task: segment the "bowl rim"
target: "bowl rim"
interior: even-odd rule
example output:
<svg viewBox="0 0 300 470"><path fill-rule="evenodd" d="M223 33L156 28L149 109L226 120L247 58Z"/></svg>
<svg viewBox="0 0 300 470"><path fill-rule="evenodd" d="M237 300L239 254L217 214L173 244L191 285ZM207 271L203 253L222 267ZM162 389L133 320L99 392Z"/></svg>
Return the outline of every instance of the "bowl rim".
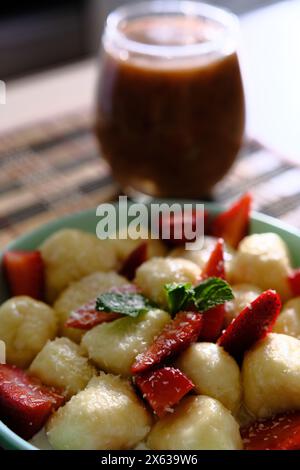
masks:
<svg viewBox="0 0 300 470"><path fill-rule="evenodd" d="M67 228L68 224L77 223L83 218L96 217L96 208L92 208L60 217L32 230L17 238L5 246L0 253L0 263L1 263L4 252L11 249L14 249L15 245L24 244L34 237L39 236L44 239L61 228ZM0 443L5 449L18 450L40 450L35 446L22 438L10 429L0 420ZM300 239L300 230L280 220L256 211L252 211L250 221L263 223L294 236ZM224 209L222 204L211 202L204 202L205 206L214 216ZM85 230L83 226L81 230Z"/></svg>

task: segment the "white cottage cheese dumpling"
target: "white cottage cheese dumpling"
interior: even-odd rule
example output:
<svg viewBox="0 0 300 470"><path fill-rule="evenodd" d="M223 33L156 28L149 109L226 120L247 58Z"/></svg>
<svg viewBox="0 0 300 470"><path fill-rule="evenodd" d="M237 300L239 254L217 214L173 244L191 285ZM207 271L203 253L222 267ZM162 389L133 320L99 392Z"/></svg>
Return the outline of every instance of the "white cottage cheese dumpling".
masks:
<svg viewBox="0 0 300 470"><path fill-rule="evenodd" d="M151 424L151 417L127 381L118 377L102 373L99 377L93 378L86 389L73 396L71 400L54 414L47 426L47 435L52 447L57 450L115 450L130 449L142 441L149 431Z"/></svg>
<svg viewBox="0 0 300 470"><path fill-rule="evenodd" d="M200 394L207 395L218 400L227 408L234 413L238 412L241 402L242 389L241 384L240 370L234 359L221 347L216 344L203 342L193 344L183 352L177 361L177 365L194 383L196 392Z"/></svg>
<svg viewBox="0 0 300 470"><path fill-rule="evenodd" d="M257 343L251 350L246 353L243 363L242 370L242 375L244 394L244 402L249 411L258 417L267 417L283 411L300 409L300 341L290 336L272 333L268 335L265 339Z"/></svg>
<svg viewBox="0 0 300 470"><path fill-rule="evenodd" d="M48 340L55 337L57 330L57 324L54 310L44 303L25 296L19 296L10 299L0 306L0 339L4 341L6 346L6 358L8 363L24 368L28 367L36 355L43 347Z"/></svg>
<svg viewBox="0 0 300 470"><path fill-rule="evenodd" d="M82 336L84 331L77 329L65 327L65 323L69 317L71 312L96 297L100 294L107 291L113 287L119 287L125 284L129 284L129 281L115 272L95 272L83 278L79 281L72 283L58 298L54 305L55 310L58 318L60 335L69 337L71 339L76 342L80 342Z"/></svg>
<svg viewBox="0 0 300 470"><path fill-rule="evenodd" d="M239 431L239 425L229 411L218 401L212 398L205 396L191 396L184 399L174 411L158 421L151 430L147 439L147 446L152 450L238 450L243 448L241 437Z"/></svg>
<svg viewBox="0 0 300 470"><path fill-rule="evenodd" d="M170 315L165 311L157 309L153 309L144 314L139 315L137 318L127 317L122 318L109 323L104 323L95 327L84 335L82 341L82 348L87 351L89 357L95 364L103 370L116 374L127 376L131 375L130 368L134 361L137 355L146 350L163 328L171 319Z"/></svg>
<svg viewBox="0 0 300 470"><path fill-rule="evenodd" d="M273 331L276 333L280 333L292 336L296 338L300 339L300 297L292 299L286 303L274 326Z"/></svg>
<svg viewBox="0 0 300 470"><path fill-rule="evenodd" d="M59 231L52 235L42 244L40 248L46 269L46 278L47 298L49 302L53 302L62 291L72 282L76 281L89 274L98 271L109 271L113 269L117 266L117 259L115 251L109 241L97 239L94 235L81 231L73 229L65 229Z"/></svg>
<svg viewBox="0 0 300 470"><path fill-rule="evenodd" d="M240 283L249 283L257 286L263 290L272 289L276 290L284 300L290 297L290 290L288 284L287 277L291 268L288 250L286 244L277 234L271 233L264 233L262 234L254 234L246 237L240 242L236 256L234 260L233 267L232 282L237 284Z"/></svg>
<svg viewBox="0 0 300 470"><path fill-rule="evenodd" d="M203 269L208 261L210 256L216 245L218 238L213 237L209 236L205 236L204 241L203 248L199 250L186 250L185 247L178 247L174 249L170 252L168 256L178 258L183 258L192 261L202 269ZM225 260L225 265L226 277L229 282L231 278L233 259L236 252L230 247L225 244L224 256Z"/></svg>
<svg viewBox="0 0 300 470"><path fill-rule="evenodd" d="M142 291L144 295L161 306L166 308L166 294L164 290L164 285L168 283L179 282L189 282L193 284L200 280L201 269L193 262L180 258L161 258L157 257L145 262L137 269L135 282Z"/></svg>
<svg viewBox="0 0 300 470"><path fill-rule="evenodd" d="M238 316L241 311L253 301L262 293L261 289L253 285L249 284L238 284L231 287L234 295L234 299L225 303L225 326L229 325L232 321L234 319Z"/></svg>
<svg viewBox="0 0 300 470"><path fill-rule="evenodd" d="M95 368L89 364L88 359L82 356L81 351L79 346L71 341L67 338L57 338L53 341L48 341L42 350L38 354L32 363L29 369L30 373L39 378L45 384L63 390L68 398L85 388L90 380L96 373Z"/></svg>

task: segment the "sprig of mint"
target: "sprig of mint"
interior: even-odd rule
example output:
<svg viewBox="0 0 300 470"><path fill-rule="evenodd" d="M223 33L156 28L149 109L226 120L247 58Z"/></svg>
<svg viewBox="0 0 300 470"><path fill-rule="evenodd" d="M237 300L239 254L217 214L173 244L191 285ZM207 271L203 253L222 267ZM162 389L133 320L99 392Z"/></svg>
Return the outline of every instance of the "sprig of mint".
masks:
<svg viewBox="0 0 300 470"><path fill-rule="evenodd" d="M97 298L96 303L96 310L99 311L108 312L106 313L112 312L130 316L135 318L140 314L148 311L155 306L147 298L140 294L136 293L125 293L107 292L102 294Z"/></svg>
<svg viewBox="0 0 300 470"><path fill-rule="evenodd" d="M220 278L209 278L198 284L194 289L194 302L196 307L200 312L204 312L218 305L221 305L228 301L232 300L234 297L233 292L230 286L227 282Z"/></svg>
<svg viewBox="0 0 300 470"><path fill-rule="evenodd" d="M200 312L204 312L218 305L224 304L227 301L233 299L232 289L227 282L219 278L209 278L194 287L189 283L179 283L167 284L164 286L167 296L168 308L171 314L175 314L182 310L186 310L194 306ZM157 306L140 293L130 293L106 292L97 297L96 304L96 310L109 313L110 312L118 313L129 316L134 318L141 314L146 312Z"/></svg>
<svg viewBox="0 0 300 470"><path fill-rule="evenodd" d="M167 297L168 309L170 313L174 314L179 311L184 309L184 308L193 297L194 293L192 286L192 284L188 283L174 283L170 284L165 284L164 288L167 293Z"/></svg>
<svg viewBox="0 0 300 470"><path fill-rule="evenodd" d="M167 296L168 307L171 313L174 314L181 310L187 309L192 305L200 312L204 312L218 305L224 304L225 302L233 299L234 298L232 290L227 282L220 278L211 277L205 280L193 288L190 284L175 284L177 283L167 284L164 286Z"/></svg>

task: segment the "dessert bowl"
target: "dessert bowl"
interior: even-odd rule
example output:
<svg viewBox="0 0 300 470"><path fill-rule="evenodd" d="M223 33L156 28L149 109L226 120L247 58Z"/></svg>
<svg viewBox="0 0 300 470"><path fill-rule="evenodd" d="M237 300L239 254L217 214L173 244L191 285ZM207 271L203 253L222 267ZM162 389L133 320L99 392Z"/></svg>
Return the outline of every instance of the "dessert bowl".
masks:
<svg viewBox="0 0 300 470"><path fill-rule="evenodd" d="M98 219L95 210L91 209L86 211L63 217L36 229L31 232L20 237L9 244L4 250L34 250L48 237L60 229L69 228L79 229L94 234ZM279 235L286 243L289 249L294 267L300 266L300 231L278 220L254 211L251 215L250 234L259 233L272 232ZM35 446L21 438L0 421L0 446L6 449L23 450L38 450ZM2 304L9 297L8 292L3 274L1 274L0 291L0 300ZM217 215L222 209L219 205L212 203L205 203L205 208L213 215Z"/></svg>

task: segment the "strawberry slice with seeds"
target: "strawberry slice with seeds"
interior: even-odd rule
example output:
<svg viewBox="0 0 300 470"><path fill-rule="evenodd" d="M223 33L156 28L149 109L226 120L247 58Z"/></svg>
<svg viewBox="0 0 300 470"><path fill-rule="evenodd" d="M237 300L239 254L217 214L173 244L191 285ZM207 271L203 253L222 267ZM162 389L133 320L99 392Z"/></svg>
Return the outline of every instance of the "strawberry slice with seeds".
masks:
<svg viewBox="0 0 300 470"><path fill-rule="evenodd" d="M202 275L202 280L210 277L217 277L225 279L225 272L224 249L224 240L222 238L218 239L218 240L214 249L211 253L209 258L203 270Z"/></svg>
<svg viewBox="0 0 300 470"><path fill-rule="evenodd" d="M135 383L138 388L141 392L144 398L149 404L155 413L160 417L164 416L168 412L173 411L172 406L176 405L188 392L194 388L194 384L179 370L172 367L164 367L153 371L149 371L142 375L136 376Z"/></svg>
<svg viewBox="0 0 300 470"><path fill-rule="evenodd" d="M221 333L224 322L225 314L225 305L219 305L210 309L203 313L203 325L199 337L199 341L210 342L215 342L219 337Z"/></svg>
<svg viewBox="0 0 300 470"><path fill-rule="evenodd" d="M93 299L77 309L71 312L69 319L66 321L65 326L77 329L89 330L98 325L102 323L110 322L122 317L122 315L118 313L110 312L105 312L96 310L96 299ZM121 286L112 288L108 292L123 293L138 293L139 291L136 286L129 284Z"/></svg>
<svg viewBox="0 0 300 470"><path fill-rule="evenodd" d="M58 391L40 384L38 380L30 376L24 371L14 366L0 364L0 410L1 420L10 428L19 435L25 439L29 439L34 435L42 428L52 412L62 405L65 399Z"/></svg>
<svg viewBox="0 0 300 470"><path fill-rule="evenodd" d="M212 235L223 238L225 242L234 248L236 248L241 240L248 234L250 219L250 214L252 202L252 194L246 193L227 210L216 217L212 223Z"/></svg>
<svg viewBox="0 0 300 470"><path fill-rule="evenodd" d="M209 215L207 211L200 211L195 209L195 208L188 212L186 210L183 215L182 212L174 213L159 214L159 237L165 241L169 246L181 246L187 242L191 242L195 241L196 237L193 239L187 239L185 232L185 226L192 229L194 233L204 217L204 228L208 225L208 221Z"/></svg>
<svg viewBox="0 0 300 470"><path fill-rule="evenodd" d="M294 270L293 271L288 277L288 281L292 294L293 298L294 297L300 296L300 268Z"/></svg>
<svg viewBox="0 0 300 470"><path fill-rule="evenodd" d="M218 340L218 344L238 360L240 360L245 352L254 344L265 337L272 328L280 312L281 306L281 301L279 296L274 290L268 290L264 292L240 313L236 318L227 328Z"/></svg>
<svg viewBox="0 0 300 470"><path fill-rule="evenodd" d="M142 373L160 364L169 358L180 352L198 339L202 324L202 314L195 312L178 312L172 321L167 324L149 348L145 352L138 355L135 362L132 366L131 370L133 374Z"/></svg>
<svg viewBox="0 0 300 470"><path fill-rule="evenodd" d="M300 450L300 412L298 411L280 414L268 419L259 420L241 429L241 434L244 444L244 450Z"/></svg>
<svg viewBox="0 0 300 470"><path fill-rule="evenodd" d="M125 277L130 281L134 279L137 268L147 260L148 252L148 243L143 241L138 247L133 250L125 260L119 272L119 274Z"/></svg>
<svg viewBox="0 0 300 470"><path fill-rule="evenodd" d="M222 330L225 314L225 305L219 305L203 313L203 322L199 340L203 341L212 342L217 340ZM202 280L211 277L218 277L225 279L224 245L224 239L219 239L216 244L215 248L212 252L208 261L202 272Z"/></svg>
<svg viewBox="0 0 300 470"><path fill-rule="evenodd" d="M45 285L44 263L40 251L9 251L4 254L3 261L4 270L8 281L10 291L13 297L14 296L26 295L36 299L40 300L44 299Z"/></svg>

